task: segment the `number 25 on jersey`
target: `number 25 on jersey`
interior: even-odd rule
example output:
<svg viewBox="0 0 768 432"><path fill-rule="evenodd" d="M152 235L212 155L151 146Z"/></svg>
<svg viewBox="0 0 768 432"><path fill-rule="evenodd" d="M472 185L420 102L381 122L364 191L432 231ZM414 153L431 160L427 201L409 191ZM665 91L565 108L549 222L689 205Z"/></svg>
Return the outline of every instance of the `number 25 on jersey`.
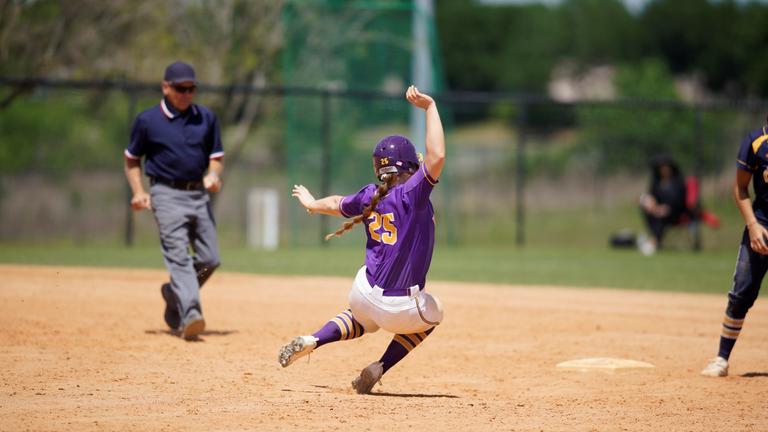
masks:
<svg viewBox="0 0 768 432"><path fill-rule="evenodd" d="M397 241L397 229L394 223L394 213L380 214L376 212L372 212L368 219L371 221L368 228L371 238L375 241L390 245L394 245Z"/></svg>

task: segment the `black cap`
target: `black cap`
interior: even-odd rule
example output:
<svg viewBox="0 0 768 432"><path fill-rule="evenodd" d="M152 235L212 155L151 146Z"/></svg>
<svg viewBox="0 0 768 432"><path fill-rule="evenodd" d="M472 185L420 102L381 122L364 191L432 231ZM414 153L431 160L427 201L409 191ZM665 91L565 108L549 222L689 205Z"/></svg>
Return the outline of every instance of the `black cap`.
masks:
<svg viewBox="0 0 768 432"><path fill-rule="evenodd" d="M178 61L168 65L165 71L164 80L170 83L177 83L191 81L196 83L196 79L194 70L191 65L180 61Z"/></svg>

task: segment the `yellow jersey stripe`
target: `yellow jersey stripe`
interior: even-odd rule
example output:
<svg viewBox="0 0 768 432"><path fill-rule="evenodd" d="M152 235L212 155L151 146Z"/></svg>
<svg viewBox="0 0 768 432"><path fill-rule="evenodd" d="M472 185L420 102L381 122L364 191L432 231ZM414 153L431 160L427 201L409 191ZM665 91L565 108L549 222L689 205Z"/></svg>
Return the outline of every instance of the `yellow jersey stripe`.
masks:
<svg viewBox="0 0 768 432"><path fill-rule="evenodd" d="M751 145L754 153L757 154L758 150L768 139L768 135L764 134L754 140Z"/></svg>

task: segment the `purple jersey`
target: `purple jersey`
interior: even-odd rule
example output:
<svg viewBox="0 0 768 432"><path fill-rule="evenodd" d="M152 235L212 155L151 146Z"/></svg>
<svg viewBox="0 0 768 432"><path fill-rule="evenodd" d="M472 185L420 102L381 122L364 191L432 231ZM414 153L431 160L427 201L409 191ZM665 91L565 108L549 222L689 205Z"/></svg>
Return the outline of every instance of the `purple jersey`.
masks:
<svg viewBox="0 0 768 432"><path fill-rule="evenodd" d="M408 288L415 285L424 288L433 250L435 230L434 223L434 211L429 198L433 188L437 181L430 176L423 165L404 183L393 187L379 202L374 212L364 221L367 238L365 263L367 268L368 282L383 289L385 296L393 296L408 295ZM340 210L343 216L350 218L362 214L364 209L370 202L377 188L376 184L369 184L353 195L343 197L340 204Z"/></svg>

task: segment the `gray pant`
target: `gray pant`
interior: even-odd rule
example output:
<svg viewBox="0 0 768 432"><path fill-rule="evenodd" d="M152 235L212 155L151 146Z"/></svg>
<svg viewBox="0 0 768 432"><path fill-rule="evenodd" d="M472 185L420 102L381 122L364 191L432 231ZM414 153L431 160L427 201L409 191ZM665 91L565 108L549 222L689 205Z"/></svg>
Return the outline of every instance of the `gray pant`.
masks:
<svg viewBox="0 0 768 432"><path fill-rule="evenodd" d="M220 262L216 230L208 193L203 190L178 190L157 182L150 189L153 212L158 225L162 251L166 266L170 274L172 289L179 302L179 312L183 322L190 310L195 309L202 313L199 290ZM190 255L190 247L194 253L194 257Z"/></svg>

